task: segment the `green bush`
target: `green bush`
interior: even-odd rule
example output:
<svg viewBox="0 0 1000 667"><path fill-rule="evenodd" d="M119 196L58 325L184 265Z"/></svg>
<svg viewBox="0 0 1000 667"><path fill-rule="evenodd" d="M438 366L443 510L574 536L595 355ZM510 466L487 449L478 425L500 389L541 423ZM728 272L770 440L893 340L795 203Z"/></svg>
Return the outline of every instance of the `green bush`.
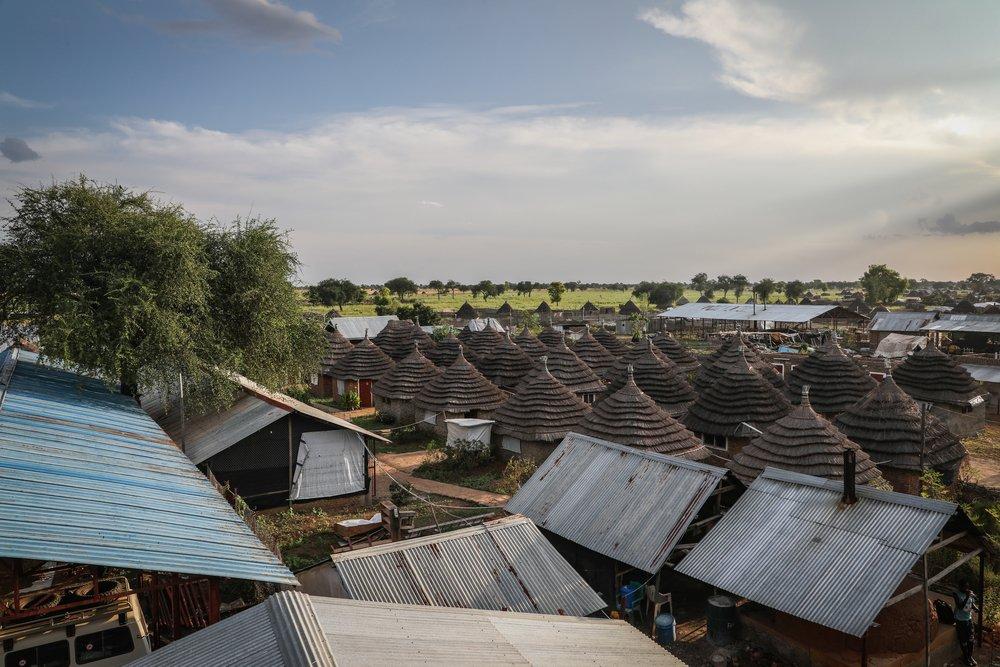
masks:
<svg viewBox="0 0 1000 667"><path fill-rule="evenodd" d="M361 406L360 396L356 391L348 390L340 397L340 407L344 410L350 411L359 409Z"/></svg>
<svg viewBox="0 0 1000 667"><path fill-rule="evenodd" d="M512 495L516 493L527 480L537 470L537 465L532 459L516 457L509 460L504 469L497 487L498 492L508 495Z"/></svg>

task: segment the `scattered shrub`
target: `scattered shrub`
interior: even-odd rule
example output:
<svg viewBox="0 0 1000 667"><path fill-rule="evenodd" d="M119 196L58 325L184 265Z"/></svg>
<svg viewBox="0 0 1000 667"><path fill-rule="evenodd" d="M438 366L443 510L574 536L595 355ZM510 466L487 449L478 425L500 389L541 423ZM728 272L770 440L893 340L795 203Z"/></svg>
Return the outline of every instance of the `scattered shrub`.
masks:
<svg viewBox="0 0 1000 667"><path fill-rule="evenodd" d="M359 409L361 406L360 396L356 391L350 390L344 393L340 398L340 407L345 410L350 411Z"/></svg>
<svg viewBox="0 0 1000 667"><path fill-rule="evenodd" d="M401 485L395 482L392 482L389 489L391 501L398 507L402 507L410 503L414 499L410 492L412 489L412 485Z"/></svg>
<svg viewBox="0 0 1000 667"><path fill-rule="evenodd" d="M520 489L523 484L537 470L537 465L532 459L519 457L516 457L509 460L504 469L497 487L497 492L509 495L513 495Z"/></svg>

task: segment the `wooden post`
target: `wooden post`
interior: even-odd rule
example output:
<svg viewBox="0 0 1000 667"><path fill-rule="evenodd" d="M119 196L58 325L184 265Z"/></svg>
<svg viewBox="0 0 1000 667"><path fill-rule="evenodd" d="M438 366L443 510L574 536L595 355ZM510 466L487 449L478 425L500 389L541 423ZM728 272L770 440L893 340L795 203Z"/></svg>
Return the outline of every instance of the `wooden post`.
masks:
<svg viewBox="0 0 1000 667"><path fill-rule="evenodd" d="M979 610L977 614L976 641L981 647L983 638L983 609L985 605L984 594L985 571L987 556L985 548L979 555L979 574L977 590L977 597L979 605Z"/></svg>
<svg viewBox="0 0 1000 667"><path fill-rule="evenodd" d="M930 667L930 637L929 598L928 567L927 556L925 552L922 558L923 570L923 595L924 601L923 605L924 623L924 634L925 650L924 663L925 667Z"/></svg>
<svg viewBox="0 0 1000 667"><path fill-rule="evenodd" d="M153 649L157 648L162 645L162 639L160 634L159 623L160 590L158 586L158 574L154 571L151 575L150 607L153 632L154 636L153 641Z"/></svg>
<svg viewBox="0 0 1000 667"><path fill-rule="evenodd" d="M172 627L171 634L171 641L175 641L179 638L181 617L180 592L180 583L179 574L173 573L171 576L171 583L172 601L171 610L172 616L171 623Z"/></svg>
<svg viewBox="0 0 1000 667"><path fill-rule="evenodd" d="M292 490L294 469L293 448L292 415L291 412L287 417L288 423L287 435L288 445L288 503L290 509L292 505Z"/></svg>
<svg viewBox="0 0 1000 667"><path fill-rule="evenodd" d="M208 607L208 625L212 625L219 622L220 618L220 599L219 580L215 577L211 577L208 581L209 586Z"/></svg>

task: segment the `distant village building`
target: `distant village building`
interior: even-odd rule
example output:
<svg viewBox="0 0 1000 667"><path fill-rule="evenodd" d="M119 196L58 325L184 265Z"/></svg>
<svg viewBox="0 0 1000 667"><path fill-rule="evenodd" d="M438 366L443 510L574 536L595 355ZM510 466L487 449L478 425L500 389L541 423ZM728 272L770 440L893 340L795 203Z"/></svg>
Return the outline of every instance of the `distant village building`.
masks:
<svg viewBox="0 0 1000 667"><path fill-rule="evenodd" d="M596 317L600 315L601 311L595 304L588 300L581 308L581 315L584 319Z"/></svg>
<svg viewBox="0 0 1000 667"><path fill-rule="evenodd" d="M456 312L455 314L458 319L467 320L475 319L479 317L478 311L467 301L465 301Z"/></svg>
<svg viewBox="0 0 1000 667"><path fill-rule="evenodd" d="M640 389L668 413L675 416L685 413L688 407L695 399L695 393L677 366L658 350L648 338L635 343L627 353L617 360L610 376L611 380L608 391L613 392L625 385L630 376Z"/></svg>
<svg viewBox="0 0 1000 667"><path fill-rule="evenodd" d="M381 316L359 316L339 317L328 319L327 326L335 326L341 334L351 342L355 343L367 337L375 337L391 322L399 320L396 315L385 315Z"/></svg>
<svg viewBox="0 0 1000 667"><path fill-rule="evenodd" d="M417 343L411 343L411 352L375 382L372 391L374 398L374 406L379 412L389 416L398 423L414 423L417 419L412 403L413 399L425 386L442 372L435 364L423 355Z"/></svg>
<svg viewBox="0 0 1000 667"><path fill-rule="evenodd" d="M899 387L916 400L934 404L934 414L946 424L951 431L960 437L970 437L981 431L985 425L986 401L982 398L987 392L971 375L950 356L931 344L908 357L894 369L893 376Z"/></svg>
<svg viewBox="0 0 1000 667"><path fill-rule="evenodd" d="M370 407L374 405L372 393L372 385L395 365L393 360L387 355L366 336L360 341L332 367L330 374L335 381L333 399L339 399L349 392L357 392L361 407Z"/></svg>
<svg viewBox="0 0 1000 667"><path fill-rule="evenodd" d="M939 317L938 313L934 312L891 311L885 310L872 313L872 318L868 326L870 346L873 350L877 348L882 340L890 334L923 335L921 329L925 326Z"/></svg>
<svg viewBox="0 0 1000 667"><path fill-rule="evenodd" d="M406 357L412 350L414 342L418 342L423 350L431 349L435 344L431 337L416 324L409 320L395 320L387 323L386 327L371 341L394 361L399 361Z"/></svg>
<svg viewBox="0 0 1000 667"><path fill-rule="evenodd" d="M626 303L621 305L619 309L619 314L625 317L633 315L644 315L643 311L630 298Z"/></svg>
<svg viewBox="0 0 1000 667"><path fill-rule="evenodd" d="M896 491L919 495L922 466L942 473L945 483L952 483L967 453L959 439L933 414L929 413L922 420L921 407L900 388L890 374L860 401L835 417L834 425L847 437L858 444L877 462L885 478Z"/></svg>
<svg viewBox="0 0 1000 667"><path fill-rule="evenodd" d="M464 356L461 350L454 362L439 375L425 385L412 402L422 429L436 433L439 437L447 437L447 425L444 420L467 417L472 418L489 419L494 411L505 399L504 393L477 370Z"/></svg>
<svg viewBox="0 0 1000 667"><path fill-rule="evenodd" d="M535 308L535 312L542 322L551 322L553 313L551 306L547 302L543 301Z"/></svg>
<svg viewBox="0 0 1000 667"><path fill-rule="evenodd" d="M866 368L848 356L833 338L829 343L821 346L792 368L786 378L792 403L797 403L804 387L809 387L811 407L827 418L831 419L859 401L874 388L876 383Z"/></svg>

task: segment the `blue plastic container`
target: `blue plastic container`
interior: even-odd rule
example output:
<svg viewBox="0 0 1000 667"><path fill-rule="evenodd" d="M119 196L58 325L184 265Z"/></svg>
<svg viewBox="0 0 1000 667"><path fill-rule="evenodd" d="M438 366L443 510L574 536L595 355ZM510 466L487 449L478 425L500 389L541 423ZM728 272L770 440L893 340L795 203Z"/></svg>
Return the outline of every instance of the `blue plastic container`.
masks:
<svg viewBox="0 0 1000 667"><path fill-rule="evenodd" d="M676 622L673 616L668 613L661 613L654 619L656 639L659 644L664 645L670 644L676 640Z"/></svg>
<svg viewBox="0 0 1000 667"><path fill-rule="evenodd" d="M619 597L621 598L626 609L634 609L643 598L643 583L634 581L622 586L619 591Z"/></svg>

